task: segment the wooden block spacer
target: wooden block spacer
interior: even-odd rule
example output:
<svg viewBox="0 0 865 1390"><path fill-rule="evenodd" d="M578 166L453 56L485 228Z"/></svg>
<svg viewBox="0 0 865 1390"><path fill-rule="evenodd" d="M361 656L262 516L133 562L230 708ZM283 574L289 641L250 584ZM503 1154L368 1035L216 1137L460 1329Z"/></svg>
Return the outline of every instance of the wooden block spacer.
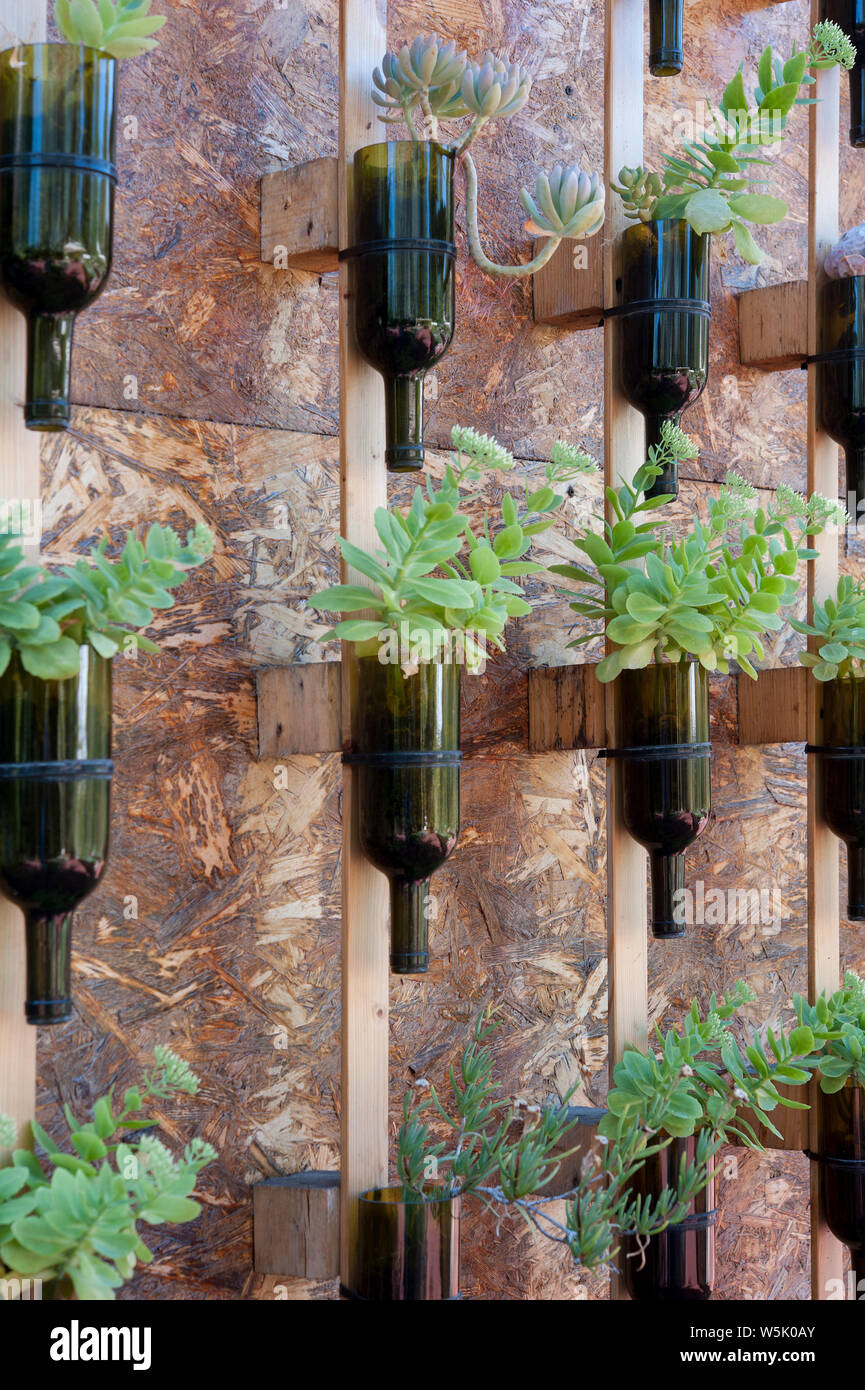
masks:
<svg viewBox="0 0 865 1390"><path fill-rule="evenodd" d="M268 1179L253 1185L254 1251L255 1273L321 1280L335 1279L339 1273L339 1200L340 1176L338 1172L307 1171Z"/></svg>

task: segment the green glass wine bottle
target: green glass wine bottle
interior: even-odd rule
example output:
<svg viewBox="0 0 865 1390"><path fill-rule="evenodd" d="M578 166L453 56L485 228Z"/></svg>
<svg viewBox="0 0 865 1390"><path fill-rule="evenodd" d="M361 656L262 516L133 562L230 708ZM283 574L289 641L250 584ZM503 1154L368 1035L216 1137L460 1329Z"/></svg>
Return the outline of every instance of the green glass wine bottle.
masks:
<svg viewBox="0 0 865 1390"><path fill-rule="evenodd" d="M397 974L424 973L428 967L428 900L430 875L443 863L456 845L459 827L459 707L460 667L454 664L422 663L416 674L405 676L400 665L381 664L376 656L361 656L352 667L352 752L345 759L356 765L361 845L365 854L390 880L391 924L391 970Z"/></svg>
<svg viewBox="0 0 865 1390"><path fill-rule="evenodd" d="M460 1197L423 1197L397 1184L362 1193L358 1203L358 1246L357 1275L352 1295L357 1298L372 1301L450 1300L459 1298Z"/></svg>
<svg viewBox="0 0 865 1390"><path fill-rule="evenodd" d="M827 279L819 292L817 386L817 408L822 427L844 449L846 462L846 508L857 524L865 523L865 356L865 276L852 276L839 279Z"/></svg>
<svg viewBox="0 0 865 1390"><path fill-rule="evenodd" d="M831 830L845 842L847 850L847 918L851 921L865 921L865 678L851 675L820 683L818 688L822 712L822 753L817 759L817 787L824 820Z"/></svg>
<svg viewBox="0 0 865 1390"><path fill-rule="evenodd" d="M820 1179L824 1220L834 1236L848 1247L854 1270L859 1299L865 1298L865 1089L849 1079L841 1090L832 1094L819 1093L820 1117Z"/></svg>
<svg viewBox="0 0 865 1390"><path fill-rule="evenodd" d="M823 0L823 18L831 20L838 24L856 45L856 56L854 64L849 72L850 124L849 138L851 145L858 147L865 145L865 86L862 81L865 70L865 0Z"/></svg>
<svg viewBox="0 0 865 1390"><path fill-rule="evenodd" d="M643 1243L631 1236L624 1239L619 1265L628 1294L634 1301L696 1301L710 1299L714 1287L715 1271L715 1179L696 1196L686 1217ZM693 1137L672 1139L668 1145L646 1159L630 1184L631 1194L656 1200L666 1187L676 1191L682 1161L693 1162L697 1140Z"/></svg>
<svg viewBox="0 0 865 1390"><path fill-rule="evenodd" d="M423 467L423 388L425 372L442 358L452 340L455 322L453 151L433 142L401 141L375 144L358 150L354 158L355 198L353 246L348 249L355 335L361 353L384 378L386 411L386 464L392 471L410 471Z"/></svg>
<svg viewBox="0 0 865 1390"><path fill-rule="evenodd" d="M25 912L27 975L26 1018L33 1024L59 1023L72 1016L70 946L73 911L101 879L108 854L111 774L111 664L83 645L78 675L62 681L39 679L23 670L18 652L14 652L0 683L0 891Z"/></svg>
<svg viewBox="0 0 865 1390"><path fill-rule="evenodd" d="M696 233L684 220L665 220L634 224L624 231L620 306L611 311L622 320L618 334L618 357L621 389L630 403L644 415L646 422L646 450L659 442L662 423L667 420L679 424L683 412L698 399L708 380L710 238ZM674 463L656 479L647 496L678 493L677 467Z"/></svg>
<svg viewBox="0 0 865 1390"><path fill-rule="evenodd" d="M27 318L28 334L25 421L29 429L52 431L65 429L70 419L70 371L74 319L103 291L111 266L115 169L116 60L104 52L81 46L60 43L22 46L0 53L0 286L7 297Z"/></svg>
<svg viewBox="0 0 865 1390"><path fill-rule="evenodd" d="M656 77L674 76L681 72L683 64L683 18L684 0L650 0L649 11L650 40L649 45L649 65L651 74Z"/></svg>
<svg viewBox="0 0 865 1390"><path fill-rule="evenodd" d="M684 661L677 663L653 663L641 670L623 670L615 680L615 699L620 746L614 754L621 769L623 819L628 832L649 851L652 898L651 927L656 938L685 936L685 850L705 830L711 807L710 760L707 671L696 662Z"/></svg>

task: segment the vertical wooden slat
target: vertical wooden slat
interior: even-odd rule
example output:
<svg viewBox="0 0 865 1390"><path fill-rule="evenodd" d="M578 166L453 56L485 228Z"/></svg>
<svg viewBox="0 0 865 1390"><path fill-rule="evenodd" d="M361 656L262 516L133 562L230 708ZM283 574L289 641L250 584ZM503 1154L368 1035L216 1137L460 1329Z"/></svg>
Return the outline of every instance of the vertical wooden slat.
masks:
<svg viewBox="0 0 865 1390"><path fill-rule="evenodd" d="M839 204L839 114L840 70L817 73L816 104L810 108L809 179L808 352L817 352L817 297L824 256L838 236ZM839 842L819 816L819 779L822 774L820 757L808 756L808 865L809 989L812 1000L824 989L833 991L838 987L840 966L839 929ZM817 1163L811 1163L811 1279L813 1299L826 1299L828 1281L842 1277L842 1247L828 1230L822 1216ZM808 490L835 497L838 487L838 447L818 426L816 410L816 365L808 367ZM822 602L835 588L838 572L838 537L833 530L813 540L820 557L809 563L808 588L809 609L815 599ZM809 743L820 743L818 687L814 680L808 682L807 719ZM819 1152L818 1111L814 1104L810 1114L811 1151ZM821 19L821 0L812 0L812 24Z"/></svg>
<svg viewBox="0 0 865 1390"><path fill-rule="evenodd" d="M29 1142L29 1124L35 1109L36 1029L24 1020L25 974L24 932L21 912L4 899L0 899L0 1110L19 1120L19 1143ZM0 300L0 501L19 499L33 504L40 495L39 434L25 430L21 403L24 395L26 334L24 318L4 300ZM46 0L0 0L0 50L21 42L43 41L46 30ZM0 1165L6 1158L5 1152L0 1149ZM38 535L31 543L38 549Z"/></svg>
<svg viewBox="0 0 865 1390"><path fill-rule="evenodd" d="M609 1072L628 1042L645 1045L648 1035L647 971L647 853L628 835L622 820L621 759L607 760L607 901ZM605 0L605 169L608 186L623 165L634 167L642 162L643 134L643 0ZM607 320L604 336L605 483L610 486L632 477L645 458L643 417L626 402L619 388L617 360L618 318ZM620 235L627 223L619 198L608 191L608 210L605 230L604 267L605 306L617 303L620 268ZM615 727L612 684L607 686L607 726L617 744L620 735ZM614 1276L610 1290L613 1298L625 1296L619 1279Z"/></svg>
<svg viewBox="0 0 865 1390"><path fill-rule="evenodd" d="M618 1060L626 1043L647 1041L647 855L623 829L617 758L609 760L608 769L607 855L608 859L608 947L610 1062ZM606 0L605 115L605 165L607 179L616 178L622 165L637 166L642 162L643 124L643 0ZM643 417L625 401L618 383L617 350L618 319L608 319L605 330L605 483L615 486L623 479L630 480L645 458ZM605 232L605 304L618 303L620 233L627 224L618 196L610 194ZM613 685L607 686L607 726L617 740L612 707Z"/></svg>
<svg viewBox="0 0 865 1390"><path fill-rule="evenodd" d="M386 879L367 862L360 851L351 773L346 768L343 778L342 925L341 1193L341 1277L344 1287L353 1288L352 1258L358 1193L387 1180L388 1020L389 971ZM348 298L347 266L340 266L340 437L342 534L358 546L375 550L374 511L386 503L383 388L380 377L363 361L354 342ZM355 149L381 139L382 128L370 97L371 74L386 49L385 0L341 0L339 36L339 245L349 245L352 208L352 159ZM343 643L343 735L349 734L352 651ZM346 582L366 583L359 573L343 571Z"/></svg>

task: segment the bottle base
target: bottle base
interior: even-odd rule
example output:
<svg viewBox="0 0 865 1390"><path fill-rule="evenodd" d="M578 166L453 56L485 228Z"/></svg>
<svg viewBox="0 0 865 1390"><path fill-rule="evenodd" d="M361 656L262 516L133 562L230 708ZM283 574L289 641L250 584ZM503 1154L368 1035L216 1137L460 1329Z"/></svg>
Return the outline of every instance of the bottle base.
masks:
<svg viewBox="0 0 865 1390"><path fill-rule="evenodd" d="M385 460L387 468L394 472L407 472L419 470L423 468L425 456L423 448L412 445L388 446L385 451Z"/></svg>
<svg viewBox="0 0 865 1390"><path fill-rule="evenodd" d="M847 903L846 920L853 922L861 922L865 921L865 903L861 902L853 903Z"/></svg>
<svg viewBox="0 0 865 1390"><path fill-rule="evenodd" d="M653 938L657 940L680 939L686 937L686 928L683 924L672 921L659 921L653 920L651 923L652 934Z"/></svg>
<svg viewBox="0 0 865 1390"><path fill-rule="evenodd" d="M66 1022L71 1019L73 1011L71 997L61 997L56 999L40 1000L27 1000L25 1004L25 1018L29 1024L37 1026L51 1025Z"/></svg>
<svg viewBox="0 0 865 1390"><path fill-rule="evenodd" d="M858 148L865 146L865 126L851 127L849 133L849 141L852 146Z"/></svg>
<svg viewBox="0 0 865 1390"><path fill-rule="evenodd" d="M25 403L24 412L26 429L47 432L59 432L68 428L70 421L70 407L68 401L46 400L30 400Z"/></svg>
<svg viewBox="0 0 865 1390"><path fill-rule="evenodd" d="M682 71L683 63L683 51L679 49L664 49L650 55L649 64L650 74L655 77L666 77L678 75Z"/></svg>
<svg viewBox="0 0 865 1390"><path fill-rule="evenodd" d="M430 955L428 951L425 952L390 954L390 969L392 974L401 975L416 975L428 973Z"/></svg>

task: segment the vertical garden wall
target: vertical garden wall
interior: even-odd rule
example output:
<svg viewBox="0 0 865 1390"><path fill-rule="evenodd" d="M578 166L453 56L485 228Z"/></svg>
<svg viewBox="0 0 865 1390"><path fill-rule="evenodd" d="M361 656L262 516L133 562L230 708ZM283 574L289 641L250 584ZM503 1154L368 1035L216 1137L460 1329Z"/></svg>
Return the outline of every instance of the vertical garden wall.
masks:
<svg viewBox="0 0 865 1390"><path fill-rule="evenodd" d="M136 1280L135 1295L150 1298L273 1297L275 1282L252 1275L251 1184L268 1175L339 1166L340 766L334 754L259 762L254 671L321 657L315 639L325 628L306 597L336 577L339 516L336 278L260 264L258 177L337 149L337 4L163 3L172 37L153 56L124 65L120 90L115 274L77 329L71 430L43 443L46 548L65 560L104 526L116 535L141 519L210 524L218 537L214 566L193 580L158 629L163 655L115 666L117 730L113 851L104 887L81 909L73 965L77 1016L39 1039L40 1117L50 1131L66 1101L82 1112L116 1075L131 1083L155 1042L169 1042L201 1072L200 1131L221 1153L202 1181L205 1209L196 1226L159 1235L156 1262ZM437 876L430 974L391 983L391 1078L394 1119L407 1081L444 1077L481 1002L493 997L504 1006L497 1060L514 1092L555 1097L579 1081L578 1103L601 1104L606 1092L605 773L594 753L527 753L526 668L565 662L569 610L551 594L514 631L507 656L465 683L461 844ZM712 680L714 821L689 852L689 877L723 889L770 889L773 921L693 925L683 941L649 947L651 1017L672 1025L690 999L745 978L756 992L755 1023L806 986L805 759L800 747L733 748L737 718L734 681ZM603 331L578 333L533 323L530 282L490 285L464 256L456 280L461 330L427 387L426 447L436 466L455 422L496 433L540 483L550 446L560 436L602 455ZM513 193L549 149L595 169L602 164L603 4L593 3L390 2L393 39L432 29L471 47L506 49L538 74L529 104L476 157L487 190L484 241L502 260L527 254ZM731 466L759 486L805 486L805 378L800 372L761 374L739 366L735 294L753 286L805 276L808 118L800 111L776 161L791 216L762 239L772 249L759 272L722 248L713 256L711 380L686 420L701 457L680 467L681 500L696 511ZM717 1298L808 1297L808 1161L800 1154L736 1152L721 1189ZM758 8L733 0L722 9L687 4L684 74L646 86L646 156L651 159L680 108L693 110L736 54L753 66L767 42L787 51L808 32L805 0ZM583 1280L514 1225L514 1243L499 1242L482 1214L465 1221L464 1292L486 1298L605 1296L601 1281ZM859 220L865 176L859 153L842 144L842 227ZM863 930L842 925L842 964L865 966ZM335 1297L336 1285L283 1281L280 1297ZM767 665L791 662L800 638L767 653ZM540 538L541 558L564 558L564 543ZM574 507L599 497L580 489Z"/></svg>

